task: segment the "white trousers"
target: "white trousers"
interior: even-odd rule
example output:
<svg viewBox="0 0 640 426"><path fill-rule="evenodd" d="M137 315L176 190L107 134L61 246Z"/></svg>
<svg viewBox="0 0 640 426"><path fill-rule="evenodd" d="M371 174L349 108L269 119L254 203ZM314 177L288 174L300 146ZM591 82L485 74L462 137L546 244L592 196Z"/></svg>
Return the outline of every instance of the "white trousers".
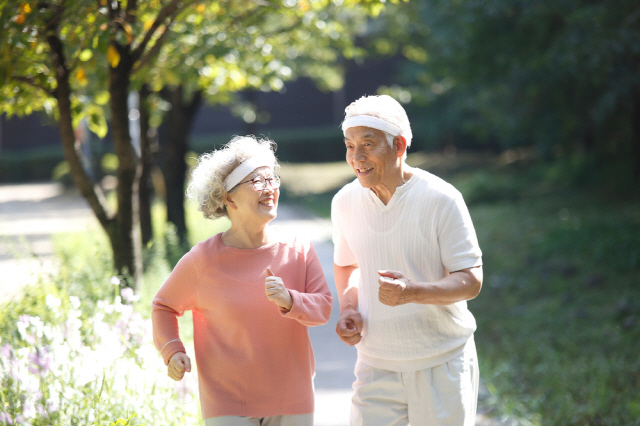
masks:
<svg viewBox="0 0 640 426"><path fill-rule="evenodd" d="M354 393L351 410L351 426L475 426L479 377L479 372L475 345L472 337L465 347L463 354L447 363L422 370L405 372L392 371L375 368L358 359L355 369L356 380L353 385Z"/></svg>
<svg viewBox="0 0 640 426"><path fill-rule="evenodd" d="M223 416L204 419L205 426L313 426L313 413L308 414L294 415L280 415L260 418L256 417L230 416Z"/></svg>

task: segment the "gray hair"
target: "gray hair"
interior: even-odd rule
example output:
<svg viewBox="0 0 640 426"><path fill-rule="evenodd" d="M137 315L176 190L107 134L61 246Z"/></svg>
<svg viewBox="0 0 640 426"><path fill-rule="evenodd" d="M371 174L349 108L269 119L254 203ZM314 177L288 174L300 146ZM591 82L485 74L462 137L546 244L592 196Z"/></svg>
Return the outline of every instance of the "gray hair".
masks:
<svg viewBox="0 0 640 426"><path fill-rule="evenodd" d="M257 156L265 158L267 162L272 164L273 173L277 173L279 166L275 157L276 143L266 138L257 138L251 134L247 136L235 136L225 145L221 149L202 154L198 159L197 164L191 172L192 178L188 185L186 193L189 199L197 201L198 210L202 212L205 218L212 219L228 216L224 200L227 193L224 187L224 181L234 169L249 158Z"/></svg>
<svg viewBox="0 0 640 426"><path fill-rule="evenodd" d="M410 147L412 139L412 133L410 123L406 112L400 103L390 96L386 95L374 95L370 96L364 96L353 102L345 109L345 120L353 116L360 115L367 115L379 118L400 127L401 131L400 135L404 137L408 148ZM392 147L394 136L385 132L387 140Z"/></svg>

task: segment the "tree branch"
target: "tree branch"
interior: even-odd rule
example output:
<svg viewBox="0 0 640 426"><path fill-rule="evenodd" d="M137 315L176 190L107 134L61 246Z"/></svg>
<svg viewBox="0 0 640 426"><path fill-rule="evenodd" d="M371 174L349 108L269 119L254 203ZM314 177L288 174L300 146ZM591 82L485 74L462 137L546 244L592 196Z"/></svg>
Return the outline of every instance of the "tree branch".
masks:
<svg viewBox="0 0 640 426"><path fill-rule="evenodd" d="M51 89L44 86L37 82L34 78L30 77L18 76L11 76L10 78L13 80L28 84L29 85L33 87L43 91L49 96L54 96L54 91Z"/></svg>
<svg viewBox="0 0 640 426"><path fill-rule="evenodd" d="M171 0L171 2L161 10L153 23L138 46L132 51L132 59L134 63L141 58L147 46L160 26L164 23L167 18L171 18L171 23L173 20L178 10L186 8L196 1L194 0ZM157 46L159 40L156 43Z"/></svg>
<svg viewBox="0 0 640 426"><path fill-rule="evenodd" d="M132 71L132 74L140 69L149 62L152 58L158 54L170 32L169 28L173 23L175 16L170 18L170 21L165 30L156 41L153 47L147 51L147 52L134 67Z"/></svg>

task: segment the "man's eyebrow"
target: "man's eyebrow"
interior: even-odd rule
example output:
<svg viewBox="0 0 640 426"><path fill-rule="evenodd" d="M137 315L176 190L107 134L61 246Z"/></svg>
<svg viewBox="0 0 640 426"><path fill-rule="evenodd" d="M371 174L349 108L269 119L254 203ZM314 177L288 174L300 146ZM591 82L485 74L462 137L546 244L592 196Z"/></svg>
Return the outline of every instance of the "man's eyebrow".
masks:
<svg viewBox="0 0 640 426"><path fill-rule="evenodd" d="M359 139L373 139L375 138L375 134L373 133L366 133ZM351 141L352 140L347 137L345 137L344 140L345 143L349 141Z"/></svg>

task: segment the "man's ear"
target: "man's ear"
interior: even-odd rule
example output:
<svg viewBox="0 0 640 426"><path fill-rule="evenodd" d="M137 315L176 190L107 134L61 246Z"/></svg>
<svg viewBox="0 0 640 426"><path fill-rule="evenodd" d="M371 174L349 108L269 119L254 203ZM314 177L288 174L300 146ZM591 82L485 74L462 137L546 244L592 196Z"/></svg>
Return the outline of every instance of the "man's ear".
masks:
<svg viewBox="0 0 640 426"><path fill-rule="evenodd" d="M406 151L407 147L406 139L403 136L399 135L394 138L393 142L397 157L402 157Z"/></svg>

